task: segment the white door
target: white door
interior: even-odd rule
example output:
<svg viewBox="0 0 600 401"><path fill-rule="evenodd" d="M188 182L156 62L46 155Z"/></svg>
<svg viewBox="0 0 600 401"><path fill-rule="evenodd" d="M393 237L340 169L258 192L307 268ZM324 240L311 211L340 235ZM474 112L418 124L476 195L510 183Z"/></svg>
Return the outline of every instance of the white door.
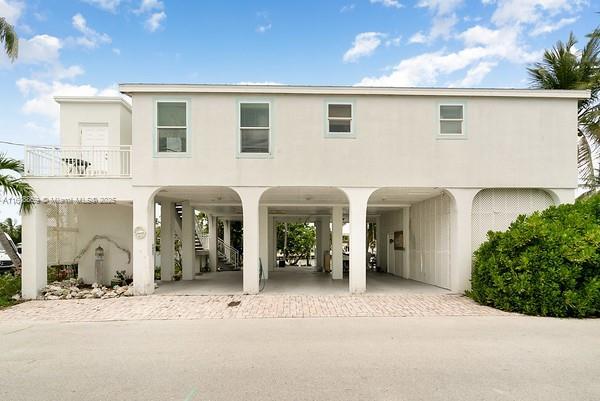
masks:
<svg viewBox="0 0 600 401"><path fill-rule="evenodd" d="M108 126L104 125L91 125L87 126L81 126L81 133L82 159L89 163L86 167L86 174L91 175L105 175L108 173L109 165L109 154L107 150L108 144Z"/></svg>
<svg viewBox="0 0 600 401"><path fill-rule="evenodd" d="M396 264L395 260L394 237L394 233L392 232L387 234L387 272L389 273L396 274L395 270Z"/></svg>

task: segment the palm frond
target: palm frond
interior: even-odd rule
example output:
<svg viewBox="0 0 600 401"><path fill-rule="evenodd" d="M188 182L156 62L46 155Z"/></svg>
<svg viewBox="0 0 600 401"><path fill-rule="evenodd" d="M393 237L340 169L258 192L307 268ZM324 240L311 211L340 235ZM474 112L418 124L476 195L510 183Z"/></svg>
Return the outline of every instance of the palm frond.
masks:
<svg viewBox="0 0 600 401"><path fill-rule="evenodd" d="M4 44L5 51L9 58L13 61L18 57L18 37L15 31L13 26L8 23L4 17L0 17L0 42Z"/></svg>
<svg viewBox="0 0 600 401"><path fill-rule="evenodd" d="M8 157L5 153L0 153L0 170L10 170L20 174L24 173L24 167L23 163L19 160Z"/></svg>
<svg viewBox="0 0 600 401"><path fill-rule="evenodd" d="M5 193L21 199L21 212L26 213L30 211L33 204L33 197L36 195L29 183L25 182L19 177L12 176L10 172L17 174L23 173L24 169L23 163L21 161L7 157L5 154L0 154L0 171L8 171L9 174L0 174L0 187Z"/></svg>

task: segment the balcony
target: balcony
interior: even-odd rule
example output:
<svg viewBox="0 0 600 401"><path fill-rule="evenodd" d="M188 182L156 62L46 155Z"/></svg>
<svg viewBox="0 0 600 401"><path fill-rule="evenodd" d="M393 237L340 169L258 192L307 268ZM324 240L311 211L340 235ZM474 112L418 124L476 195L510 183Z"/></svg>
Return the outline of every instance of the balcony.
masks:
<svg viewBox="0 0 600 401"><path fill-rule="evenodd" d="M131 177L131 145L122 146L85 147L79 146L26 146L25 151L25 171L24 176L29 177L97 177L108 178Z"/></svg>

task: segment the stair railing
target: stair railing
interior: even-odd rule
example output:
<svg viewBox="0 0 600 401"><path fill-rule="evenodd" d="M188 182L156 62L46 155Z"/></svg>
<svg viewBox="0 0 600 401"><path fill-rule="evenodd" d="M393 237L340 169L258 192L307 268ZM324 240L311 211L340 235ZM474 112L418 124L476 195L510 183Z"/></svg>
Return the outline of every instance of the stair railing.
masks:
<svg viewBox="0 0 600 401"><path fill-rule="evenodd" d="M239 250L238 250L230 245L226 244L221 238L217 238L217 254L228 261L230 263L234 265L235 269L238 269L241 265L241 258Z"/></svg>

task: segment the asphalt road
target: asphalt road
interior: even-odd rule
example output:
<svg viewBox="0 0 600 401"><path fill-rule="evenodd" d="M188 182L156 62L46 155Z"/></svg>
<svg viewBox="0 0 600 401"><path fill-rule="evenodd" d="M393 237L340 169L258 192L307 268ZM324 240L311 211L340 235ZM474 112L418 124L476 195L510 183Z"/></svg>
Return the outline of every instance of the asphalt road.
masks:
<svg viewBox="0 0 600 401"><path fill-rule="evenodd" d="M485 400L600 400L600 320L567 320L504 316L500 317L367 318L158 321L84 323L0 323L0 401L31 400L186 400Z"/></svg>

